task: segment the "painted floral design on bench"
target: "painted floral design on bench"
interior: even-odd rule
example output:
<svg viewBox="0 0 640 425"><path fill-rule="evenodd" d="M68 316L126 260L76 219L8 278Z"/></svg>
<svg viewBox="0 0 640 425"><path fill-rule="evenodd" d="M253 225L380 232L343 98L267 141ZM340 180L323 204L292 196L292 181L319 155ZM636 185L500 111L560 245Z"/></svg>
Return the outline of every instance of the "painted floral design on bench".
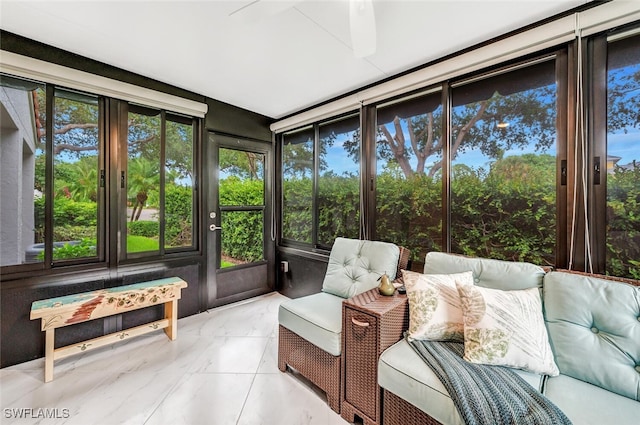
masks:
<svg viewBox="0 0 640 425"><path fill-rule="evenodd" d="M115 308L124 308L124 309L148 302L153 304L175 298L175 294L172 290L175 286L169 286L165 287L152 287L145 290L138 290L130 292L125 292L116 296L108 297L107 302L109 304L115 304Z"/></svg>

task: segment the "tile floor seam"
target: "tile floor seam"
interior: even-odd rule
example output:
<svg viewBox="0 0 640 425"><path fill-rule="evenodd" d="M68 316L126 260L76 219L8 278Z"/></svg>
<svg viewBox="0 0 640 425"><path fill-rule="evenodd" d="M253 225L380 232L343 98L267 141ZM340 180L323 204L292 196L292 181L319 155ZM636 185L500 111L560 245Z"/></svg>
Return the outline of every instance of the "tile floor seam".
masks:
<svg viewBox="0 0 640 425"><path fill-rule="evenodd" d="M253 378L250 385L244 400L236 421L236 425L238 425L239 424L245 409L248 400L251 394L252 389L256 379L257 373L253 373Z"/></svg>
<svg viewBox="0 0 640 425"><path fill-rule="evenodd" d="M165 401L174 391L178 386L185 378L186 375L194 375L190 372L187 373L175 381L173 385L168 390L160 402L155 407L151 413L147 416L143 423L145 425L149 422L158 409L160 409Z"/></svg>
<svg viewBox="0 0 640 425"><path fill-rule="evenodd" d="M255 371L253 374L253 378L250 385L244 401L237 419L236 421L236 425L239 424L243 414L254 384L259 370L261 366L267 351L269 347L269 338L267 338L267 342L266 344Z"/></svg>

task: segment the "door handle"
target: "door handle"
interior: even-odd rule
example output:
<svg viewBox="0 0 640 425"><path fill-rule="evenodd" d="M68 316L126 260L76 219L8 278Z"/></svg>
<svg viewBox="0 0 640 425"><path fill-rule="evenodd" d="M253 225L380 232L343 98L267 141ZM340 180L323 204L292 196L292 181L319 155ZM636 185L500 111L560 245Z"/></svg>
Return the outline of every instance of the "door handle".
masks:
<svg viewBox="0 0 640 425"><path fill-rule="evenodd" d="M220 230L223 228L215 225L216 224L212 224L209 226L209 230L212 231Z"/></svg>

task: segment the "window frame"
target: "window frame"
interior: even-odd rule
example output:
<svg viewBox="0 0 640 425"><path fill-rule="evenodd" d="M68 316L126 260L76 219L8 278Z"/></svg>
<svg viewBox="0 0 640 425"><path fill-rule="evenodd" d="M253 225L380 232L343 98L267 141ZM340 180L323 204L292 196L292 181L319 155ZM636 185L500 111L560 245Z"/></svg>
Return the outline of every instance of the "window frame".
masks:
<svg viewBox="0 0 640 425"><path fill-rule="evenodd" d="M587 70L584 81L587 92L588 121L586 146L588 150L588 160L587 169L591 171L587 176L589 202L587 211L588 223L583 222L576 232L588 235L588 239L591 257L591 264L589 260L589 253L586 248L578 253L578 267L582 270L606 275L610 273L607 268L608 214L608 180L607 176L608 140L608 110L609 44L628 38L640 39L640 21L625 26L597 34L588 38L584 44L584 62ZM600 157L600 169L604 169L604 182L601 176L600 184L596 181L595 174L596 160Z"/></svg>
<svg viewBox="0 0 640 425"><path fill-rule="evenodd" d="M163 124L168 120L183 124L190 123L192 127L191 153L192 157L192 238L191 245L184 247L169 247L159 246L159 250L152 255L126 256L126 238L119 238L126 223L126 188L121 187L121 173L126 170L126 146L128 102L42 81L38 81L3 72L3 76L43 86L45 96L45 111L46 117L44 143L45 166L44 177L46 183L43 195L45 199L44 214L44 260L38 262L6 265L0 267L3 280L17 278L24 275L34 276L47 273L55 270L72 272L90 269L102 269L120 264L155 261L165 258L178 258L201 254L200 189L201 152L199 147L201 138L202 118L190 116L167 110L160 110L163 118ZM96 256L80 258L53 260L54 190L54 129L56 93L68 92L97 99L98 109L98 135L97 230ZM159 165L163 180L166 172L164 145ZM160 228L164 233L164 226L161 221ZM160 203L164 210L164 198ZM162 188L166 187L162 180Z"/></svg>
<svg viewBox="0 0 640 425"><path fill-rule="evenodd" d="M363 235L363 218L365 201L363 202L364 182L364 162L362 132L362 120L360 110L355 110L298 127L290 129L277 135L279 150L279 184L280 192L279 197L280 201L279 216L280 223L279 240L280 245L315 252L329 252L332 247L319 242L319 211L318 200L320 173L320 127L330 125L336 122L357 118L359 124L355 131L360 131L359 162L358 166L359 180L359 206L358 235ZM299 133L311 129L313 136L312 155L313 159L312 170L312 200L310 224L311 228L311 242L307 243L284 237L282 229L284 221L285 208L284 197L284 142L287 134Z"/></svg>
<svg viewBox="0 0 640 425"><path fill-rule="evenodd" d="M119 234L125 236L119 238L118 253L119 262L128 263L161 259L166 257L190 255L200 251L200 224L198 220L199 197L197 164L200 158L197 154L197 150L199 134L199 118L185 116L162 109L157 109L125 102L120 102L120 129L122 136L118 141L118 147L120 151L118 166L120 181L118 188L119 192L119 202L120 210L118 224ZM129 170L128 143L128 117L131 109L157 111L160 116L160 151L158 164L159 168L159 217L158 250L128 253L127 248L127 214L121 212L127 208L128 185L130 174ZM194 177L192 188L192 245L183 247L165 247L165 230L166 226L165 211L166 171L166 122L176 120L184 120L191 119L193 127L192 152L192 170Z"/></svg>

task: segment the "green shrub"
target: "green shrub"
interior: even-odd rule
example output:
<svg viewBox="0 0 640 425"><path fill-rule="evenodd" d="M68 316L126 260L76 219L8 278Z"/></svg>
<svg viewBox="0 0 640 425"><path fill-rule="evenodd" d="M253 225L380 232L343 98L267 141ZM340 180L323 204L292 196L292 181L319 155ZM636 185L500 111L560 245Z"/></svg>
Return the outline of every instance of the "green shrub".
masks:
<svg viewBox="0 0 640 425"><path fill-rule="evenodd" d="M80 226L97 226L97 203L93 202L77 202L65 197L56 197L54 205L54 224L57 226L73 225Z"/></svg>
<svg viewBox="0 0 640 425"><path fill-rule="evenodd" d="M68 226L55 226L53 231L54 235L54 241L68 241L88 239L96 239L97 229L95 226Z"/></svg>
<svg viewBox="0 0 640 425"><path fill-rule="evenodd" d="M237 260L249 262L263 260L264 245L263 236L263 213L259 211L223 211L221 215L222 236L221 245L222 255L228 256ZM233 177L220 181L220 192L219 197L221 206L239 206L260 205L264 204L263 180L242 180Z"/></svg>
<svg viewBox="0 0 640 425"><path fill-rule="evenodd" d="M159 233L159 221L134 221L132 222L127 222L127 227L128 235L142 236L147 237L158 237Z"/></svg>
<svg viewBox="0 0 640 425"><path fill-rule="evenodd" d="M169 247L190 246L192 242L193 191L191 187L178 186L174 185L167 185L165 193L165 246Z"/></svg>
<svg viewBox="0 0 640 425"><path fill-rule="evenodd" d="M96 240L94 239L85 238L78 243L66 243L62 246L54 247L53 252L53 259L56 260L92 257L96 256ZM38 259L42 261L44 258L44 250L38 254Z"/></svg>

